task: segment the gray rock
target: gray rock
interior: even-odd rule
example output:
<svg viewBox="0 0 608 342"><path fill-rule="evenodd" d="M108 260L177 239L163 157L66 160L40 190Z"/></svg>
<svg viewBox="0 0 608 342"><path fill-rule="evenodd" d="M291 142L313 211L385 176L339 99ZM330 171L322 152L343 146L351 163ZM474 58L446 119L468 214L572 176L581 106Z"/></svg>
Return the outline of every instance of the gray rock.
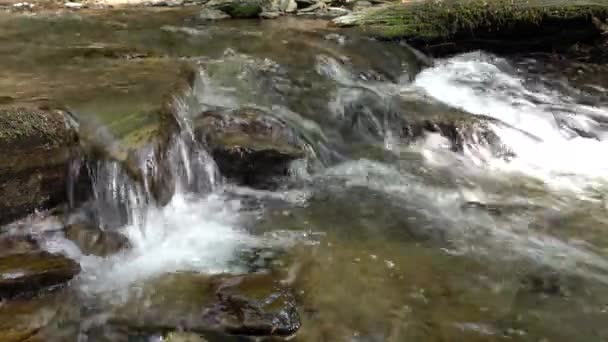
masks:
<svg viewBox="0 0 608 342"><path fill-rule="evenodd" d="M260 18L267 19L275 19L281 16L279 12L269 11L265 11L259 14Z"/></svg>
<svg viewBox="0 0 608 342"><path fill-rule="evenodd" d="M198 19L204 20L208 20L212 21L216 20L229 19L230 15L220 10L208 8L204 8L199 12Z"/></svg>

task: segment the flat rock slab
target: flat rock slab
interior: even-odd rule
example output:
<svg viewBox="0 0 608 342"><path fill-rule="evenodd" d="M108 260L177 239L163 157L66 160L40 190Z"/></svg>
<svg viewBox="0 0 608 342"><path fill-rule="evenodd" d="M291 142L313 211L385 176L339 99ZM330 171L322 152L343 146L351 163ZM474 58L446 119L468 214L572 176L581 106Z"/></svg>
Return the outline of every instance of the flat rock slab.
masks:
<svg viewBox="0 0 608 342"><path fill-rule="evenodd" d="M67 282L80 272L80 267L78 263L64 256L54 254L44 251L36 251L38 252L14 254L0 258L0 298L8 298L17 296L23 294L30 294L40 290L62 284Z"/></svg>

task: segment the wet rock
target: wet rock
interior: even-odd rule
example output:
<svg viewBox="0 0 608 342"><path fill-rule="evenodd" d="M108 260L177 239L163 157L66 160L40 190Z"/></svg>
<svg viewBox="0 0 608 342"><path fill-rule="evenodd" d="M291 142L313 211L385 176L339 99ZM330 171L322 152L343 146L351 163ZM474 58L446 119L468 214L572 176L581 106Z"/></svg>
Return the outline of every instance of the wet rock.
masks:
<svg viewBox="0 0 608 342"><path fill-rule="evenodd" d="M283 337L293 335L301 326L293 294L289 289L282 287L273 274L252 274L241 276L209 276L193 273L182 273L163 276L151 287L142 287L149 295L125 306L125 310L109 321L113 326L125 326L134 331L146 332L171 331L184 331L203 335L211 339L211 336L217 336L219 341L230 340L226 335L232 335L270 337L270 336ZM140 307L145 298L146 307Z"/></svg>
<svg viewBox="0 0 608 342"><path fill-rule="evenodd" d="M374 35L386 39L402 38L412 44L436 55L441 55L481 49L503 52L512 52L548 50L553 51L562 49L576 42L591 41L600 37L602 31L594 22L593 17L603 21L608 15L608 6L604 3L592 3L584 1L556 0L549 3L541 0L499 0L487 1L454 0L450 1L401 1L371 8L335 19L334 23L340 26L362 26Z"/></svg>
<svg viewBox="0 0 608 342"><path fill-rule="evenodd" d="M230 334L253 336L290 336L297 332L300 326L299 316L295 307L295 301L292 295L288 293L275 293L260 301L242 294L243 290L259 280L246 277L242 277L226 280L217 291L218 302L204 311L203 316L221 326L223 330Z"/></svg>
<svg viewBox="0 0 608 342"><path fill-rule="evenodd" d="M297 136L286 123L260 110L251 108L244 108L239 110L211 111L201 113L197 119L195 125L196 132L198 139L207 143L218 166L223 175L241 184L258 187L270 187L274 178L287 175L290 162L305 156L303 145L298 140Z"/></svg>
<svg viewBox="0 0 608 342"><path fill-rule="evenodd" d="M0 106L0 225L24 216L38 209L48 208L65 201L68 181L68 166L77 155L78 139L74 122L65 111L29 106L8 105L10 106Z"/></svg>
<svg viewBox="0 0 608 342"><path fill-rule="evenodd" d="M79 248L83 254L100 256L104 257L113 254L130 247L129 239L117 231L107 230L103 230L96 227L83 224L73 224L66 227L65 232L66 237L75 243Z"/></svg>
<svg viewBox="0 0 608 342"><path fill-rule="evenodd" d="M207 8L221 11L227 14L233 18L257 18L259 14L263 12L262 6L262 2L259 0L212 0L206 4Z"/></svg>
<svg viewBox="0 0 608 342"><path fill-rule="evenodd" d="M462 152L466 149L473 148L477 146L488 148L494 156L507 158L513 156L513 152L508 147L504 145L499 137L491 128L491 124L498 121L490 118L456 111L447 111L428 116L419 116L414 118L408 117L406 123L403 127L401 132L406 139L411 138L418 139L429 133L437 133L447 139L449 143L448 148L455 152Z"/></svg>
<svg viewBox="0 0 608 342"><path fill-rule="evenodd" d="M50 340L42 336L43 329L50 324L52 320L69 313L72 309L78 307L69 301L65 292L61 291L47 294L33 298L17 298L9 300L5 300L0 307L0 341L5 342L41 342Z"/></svg>
<svg viewBox="0 0 608 342"><path fill-rule="evenodd" d="M64 256L52 254L44 251L37 251L35 252L14 254L0 257L0 298L9 298L25 294L31 294L43 289L54 287L65 283L72 279L80 270L80 266L74 261Z"/></svg>
<svg viewBox="0 0 608 342"><path fill-rule="evenodd" d="M0 258L14 254L22 254L31 252L39 249L38 242L37 244L36 240L28 236L7 236L0 239Z"/></svg>
<svg viewBox="0 0 608 342"><path fill-rule="evenodd" d="M202 20L210 20L212 21L216 20L229 19L230 15L218 9L204 8L199 13L198 18Z"/></svg>

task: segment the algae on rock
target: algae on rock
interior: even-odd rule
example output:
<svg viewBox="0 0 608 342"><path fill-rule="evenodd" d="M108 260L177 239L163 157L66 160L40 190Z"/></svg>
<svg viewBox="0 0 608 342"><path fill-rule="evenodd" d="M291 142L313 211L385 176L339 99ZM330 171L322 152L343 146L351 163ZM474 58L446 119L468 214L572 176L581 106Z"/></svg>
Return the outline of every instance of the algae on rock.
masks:
<svg viewBox="0 0 608 342"><path fill-rule="evenodd" d="M403 38L417 46L423 47L436 44L459 43L464 46L450 48L460 50L470 49L483 44L498 48L506 41L515 41L519 44L526 43L531 47L548 47L552 44L566 44L582 40L587 40L600 36L601 30L596 24L598 20L605 20L608 16L608 2L595 0L424 0L390 4L365 10L335 19L335 23L340 26L362 26L377 36L383 38Z"/></svg>
<svg viewBox="0 0 608 342"><path fill-rule="evenodd" d="M74 122L65 111L29 106L8 105L0 107L0 224L7 223L31 213L36 209L44 209L65 201L68 178L68 166L76 151L78 140Z"/></svg>

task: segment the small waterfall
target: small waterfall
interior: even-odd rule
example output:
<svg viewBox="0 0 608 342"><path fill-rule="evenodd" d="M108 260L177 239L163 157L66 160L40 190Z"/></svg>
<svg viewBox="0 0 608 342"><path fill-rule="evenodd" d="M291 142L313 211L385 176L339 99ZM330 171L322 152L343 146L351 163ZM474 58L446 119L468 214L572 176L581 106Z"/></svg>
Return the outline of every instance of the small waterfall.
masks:
<svg viewBox="0 0 608 342"><path fill-rule="evenodd" d="M239 272L243 270L234 261L238 249L259 245L259 241L238 226L239 200L228 200L221 193L222 178L204 143L196 139L189 119L203 109L198 101L197 92L202 91L193 87L174 99L168 124L173 126L169 136L161 136L159 141L154 141L121 159L86 161L86 168L91 180L91 197L84 207L99 229L115 229L128 237L131 248L105 258L81 255L78 249L68 240L59 237L46 241L46 248L61 251L80 261L82 267L81 286L85 293L95 293L125 289L133 282L176 270L212 273ZM78 179L76 171L81 169L75 165L72 179ZM71 188L78 186L72 183Z"/></svg>

